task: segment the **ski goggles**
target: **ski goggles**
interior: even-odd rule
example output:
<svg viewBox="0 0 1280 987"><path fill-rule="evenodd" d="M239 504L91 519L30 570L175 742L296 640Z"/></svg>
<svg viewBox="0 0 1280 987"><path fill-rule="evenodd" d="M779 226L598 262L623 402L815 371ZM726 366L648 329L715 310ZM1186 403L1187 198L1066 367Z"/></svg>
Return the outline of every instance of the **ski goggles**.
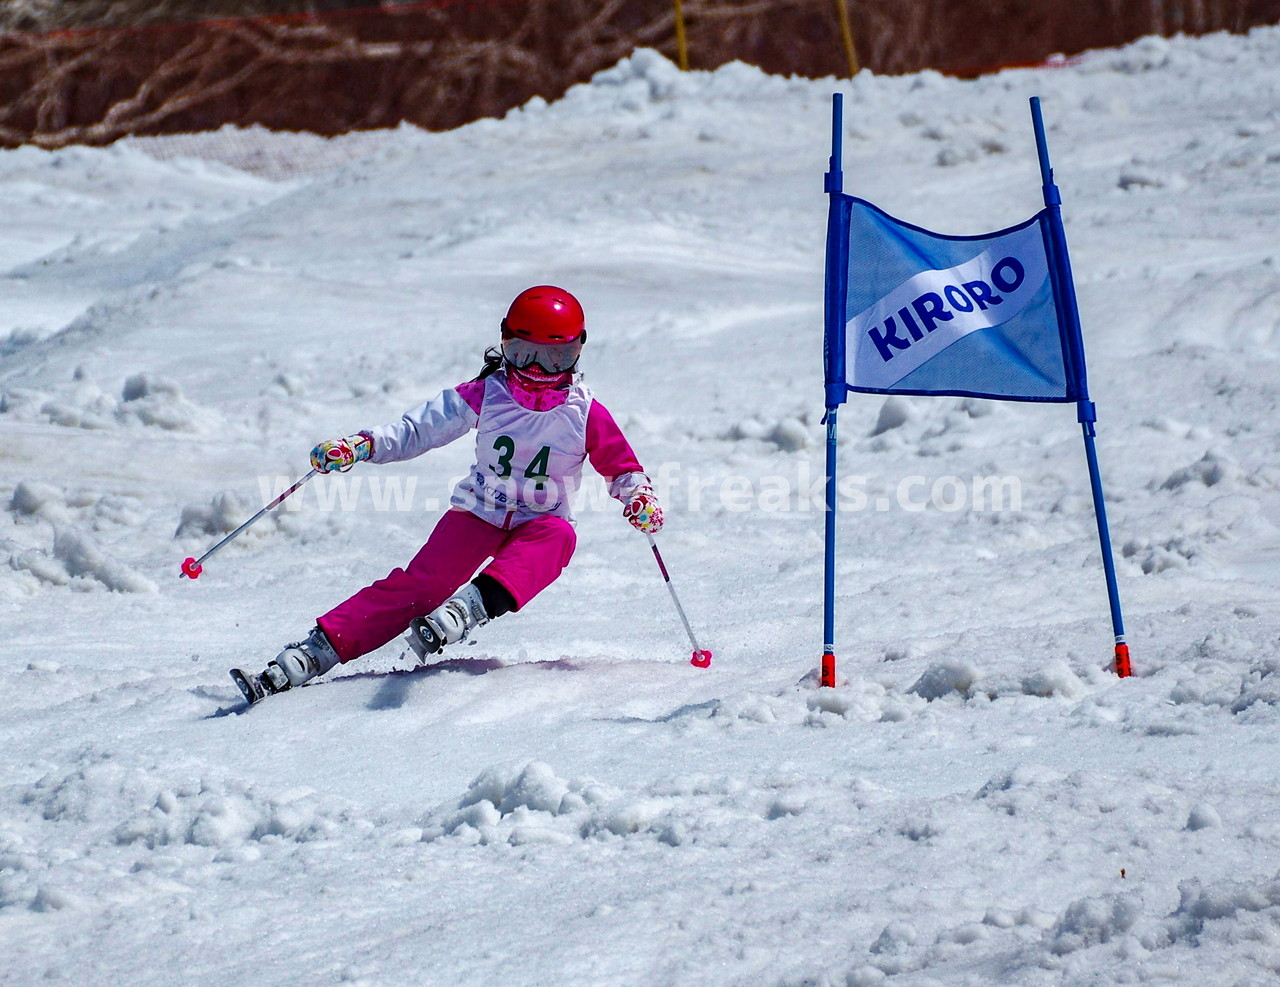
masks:
<svg viewBox="0 0 1280 987"><path fill-rule="evenodd" d="M502 340L502 352L505 360L518 369L524 369L536 363L544 370L553 373L560 373L571 370L576 366L583 346L583 336L565 343L541 343L514 336L510 336Z"/></svg>

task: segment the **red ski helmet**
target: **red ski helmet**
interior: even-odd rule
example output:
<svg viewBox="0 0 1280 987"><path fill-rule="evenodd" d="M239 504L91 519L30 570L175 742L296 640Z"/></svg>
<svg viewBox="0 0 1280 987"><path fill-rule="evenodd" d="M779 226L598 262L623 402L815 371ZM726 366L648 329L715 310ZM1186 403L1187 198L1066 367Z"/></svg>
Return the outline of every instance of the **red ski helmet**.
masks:
<svg viewBox="0 0 1280 987"><path fill-rule="evenodd" d="M585 316L581 305L571 293L557 286L541 285L523 290L512 302L502 326L505 334L539 343L566 343L576 340L585 333Z"/></svg>

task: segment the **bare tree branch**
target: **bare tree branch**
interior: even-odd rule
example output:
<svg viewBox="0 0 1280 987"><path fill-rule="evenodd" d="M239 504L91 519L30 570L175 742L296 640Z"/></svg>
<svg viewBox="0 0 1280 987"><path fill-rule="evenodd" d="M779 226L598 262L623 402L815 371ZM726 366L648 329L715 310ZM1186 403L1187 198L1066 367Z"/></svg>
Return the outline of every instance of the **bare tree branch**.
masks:
<svg viewBox="0 0 1280 987"><path fill-rule="evenodd" d="M127 135L207 130L229 123L334 134L407 122L440 130L505 111L537 95L550 99L644 45L675 56L674 23L671 0L439 0L378 6L373 0L10 0L0 3L0 33L0 49L0 146L107 143ZM977 0L947 5L933 0L846 0L862 65L879 73L903 73L930 67L963 75L1130 40L1147 33L1238 30L1280 20L1280 0L1074 0ZM684 0L690 54L693 67L708 69L738 58L773 72L818 77L843 73L847 67L833 0ZM45 33L54 28L92 28Z"/></svg>

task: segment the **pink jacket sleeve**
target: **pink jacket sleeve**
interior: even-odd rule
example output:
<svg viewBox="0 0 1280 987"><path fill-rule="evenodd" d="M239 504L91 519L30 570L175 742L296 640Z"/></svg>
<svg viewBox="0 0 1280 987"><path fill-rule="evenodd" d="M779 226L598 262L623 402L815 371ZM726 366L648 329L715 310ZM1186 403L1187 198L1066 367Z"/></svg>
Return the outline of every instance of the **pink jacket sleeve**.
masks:
<svg viewBox="0 0 1280 987"><path fill-rule="evenodd" d="M610 413L598 400L594 400L588 412L586 436L586 449L591 466L608 482L610 495L620 500L628 500L636 488L650 485L649 477L645 474L630 445Z"/></svg>

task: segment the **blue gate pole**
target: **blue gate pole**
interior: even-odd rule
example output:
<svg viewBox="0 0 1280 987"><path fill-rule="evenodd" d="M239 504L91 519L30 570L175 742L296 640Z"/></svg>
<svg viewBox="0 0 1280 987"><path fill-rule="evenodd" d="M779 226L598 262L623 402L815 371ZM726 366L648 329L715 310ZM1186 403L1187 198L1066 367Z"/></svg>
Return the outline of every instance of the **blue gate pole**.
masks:
<svg viewBox="0 0 1280 987"><path fill-rule="evenodd" d="M1082 429L1115 641L1114 670L1122 678L1133 674L1126 640L1095 440L1096 407L1089 397L1081 325L1061 215L1061 194L1053 180L1039 97L1031 97L1030 103L1042 181L1052 264L1058 288L1055 294L1065 326L1065 350L1068 375L1077 401L1078 419Z"/></svg>
<svg viewBox="0 0 1280 987"><path fill-rule="evenodd" d="M836 663L834 643L836 560L837 480L837 409L844 397L844 293L838 287L845 281L839 269L847 247L847 232L838 221L837 195L842 191L842 94L833 94L832 124L832 149L829 170L825 177L824 190L831 196L827 235L824 346L825 412L826 438L824 595L823 653L820 668L819 687L834 687L836 683Z"/></svg>
<svg viewBox="0 0 1280 987"><path fill-rule="evenodd" d="M834 635L836 524L837 419L837 408L828 406L825 418L827 433L826 464L824 596L824 643L819 682L822 687L835 687L836 661L834 647Z"/></svg>

